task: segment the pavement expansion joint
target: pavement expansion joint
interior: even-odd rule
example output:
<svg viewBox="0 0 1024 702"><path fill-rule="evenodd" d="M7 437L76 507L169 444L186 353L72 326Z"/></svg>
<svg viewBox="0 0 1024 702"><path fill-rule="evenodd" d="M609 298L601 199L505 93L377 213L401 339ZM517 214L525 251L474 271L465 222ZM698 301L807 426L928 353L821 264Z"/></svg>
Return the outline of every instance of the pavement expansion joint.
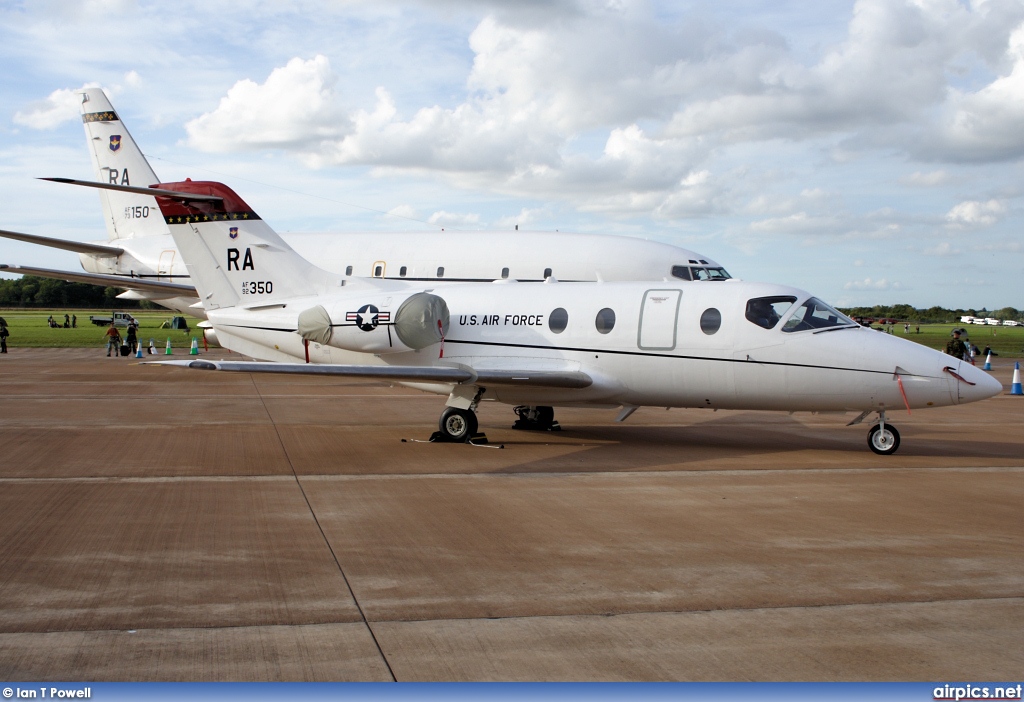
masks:
<svg viewBox="0 0 1024 702"><path fill-rule="evenodd" d="M519 621L543 619L590 618L604 618L655 615L694 615L736 612L748 613L766 611L835 610L880 607L926 606L932 604L961 603L1000 601L1019 601L1024 605L1024 595L1014 596L1004 596L957 598L938 598L922 600L895 600L872 602L833 603L748 607L728 607L709 609L675 610L635 610L619 612L585 613L573 612L548 614L473 617L381 619L372 619L371 623L381 624L394 623L414 623L476 621Z"/></svg>
<svg viewBox="0 0 1024 702"><path fill-rule="evenodd" d="M397 678L370 623L367 618L364 609L360 603L339 559L326 534L309 500L278 427L266 405L255 379L251 377L252 383L263 405L264 410L274 430L281 448L292 471L292 476L323 539L333 559L366 628L373 641L375 647L392 680L397 682Z"/></svg>
<svg viewBox="0 0 1024 702"><path fill-rule="evenodd" d="M956 466L934 467L891 466L887 467L783 469L766 468L744 469L714 469L634 471L625 472L613 470L601 471L575 471L516 472L512 470L503 470L499 472L407 473L377 473L353 475L319 474L303 474L300 480L317 481L363 481L380 480L451 479L498 479L521 480L537 478L599 478L618 479L664 477L694 477L743 475L750 476L783 474L788 475L845 475L895 473L918 473L931 474L937 472L962 473L1024 473L1024 466Z"/></svg>

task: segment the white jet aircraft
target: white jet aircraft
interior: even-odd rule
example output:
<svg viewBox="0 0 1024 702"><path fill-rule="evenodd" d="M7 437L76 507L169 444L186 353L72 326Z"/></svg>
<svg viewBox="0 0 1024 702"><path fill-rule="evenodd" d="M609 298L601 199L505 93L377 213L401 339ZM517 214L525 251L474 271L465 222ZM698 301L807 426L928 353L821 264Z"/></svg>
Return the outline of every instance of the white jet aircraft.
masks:
<svg viewBox="0 0 1024 702"><path fill-rule="evenodd" d="M639 280L669 278L721 281L730 277L723 267L699 253L664 244L628 237L550 232L440 232L421 233L293 234L288 240L300 253L326 269L345 276L424 281L489 282L496 279L541 280L554 275L563 280ZM1 237L77 252L85 273L21 266L0 266L4 271L126 288L123 299L147 299L169 308L201 317L205 314L154 198L145 187L160 181L101 89L81 90L83 122L97 181L54 178L49 180L99 188L108 237L107 242L82 243L1 230Z"/></svg>
<svg viewBox="0 0 1024 702"><path fill-rule="evenodd" d="M639 406L860 412L853 425L876 411L880 420L869 432L868 446L878 454L891 454L899 447L899 433L886 419L886 411L958 404L985 399L1001 392L1002 384L970 364L912 342L864 328L809 294L786 286L732 280L716 286L684 281L565 283L550 277L544 284L501 280L486 284L349 279L319 268L299 256L230 189L218 183L190 181L156 185L157 201L221 342L228 348L273 363L195 360L164 362L199 369L354 376L394 381L449 396L440 421L440 434L449 440L468 441L477 431L476 404L490 400L518 406L522 427L547 428L553 424L553 406L621 408L620 422Z"/></svg>

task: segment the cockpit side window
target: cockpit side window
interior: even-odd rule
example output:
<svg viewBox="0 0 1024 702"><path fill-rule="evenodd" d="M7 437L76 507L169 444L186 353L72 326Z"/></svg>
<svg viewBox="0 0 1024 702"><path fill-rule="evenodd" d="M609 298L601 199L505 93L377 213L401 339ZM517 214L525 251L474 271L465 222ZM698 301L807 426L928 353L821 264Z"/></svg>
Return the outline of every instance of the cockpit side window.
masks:
<svg viewBox="0 0 1024 702"><path fill-rule="evenodd" d="M671 272L673 277L688 281L692 280L689 267L681 265L674 265Z"/></svg>
<svg viewBox="0 0 1024 702"><path fill-rule="evenodd" d="M707 268L705 267L676 265L672 267L672 276L684 280L692 281L715 280L726 280L732 278L724 268L718 267Z"/></svg>
<svg viewBox="0 0 1024 702"><path fill-rule="evenodd" d="M812 297L802 304L787 321L783 328L783 332L794 332L843 326L858 326L855 322L820 300Z"/></svg>
<svg viewBox="0 0 1024 702"><path fill-rule="evenodd" d="M773 329L796 301L796 296L772 296L752 299L747 302L745 316L747 320L765 329Z"/></svg>

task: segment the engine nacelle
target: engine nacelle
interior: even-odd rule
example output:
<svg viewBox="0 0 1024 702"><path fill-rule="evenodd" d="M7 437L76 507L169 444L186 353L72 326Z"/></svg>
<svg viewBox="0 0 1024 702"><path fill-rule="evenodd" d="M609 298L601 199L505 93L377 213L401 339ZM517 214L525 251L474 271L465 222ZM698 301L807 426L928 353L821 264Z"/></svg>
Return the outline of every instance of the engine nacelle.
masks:
<svg viewBox="0 0 1024 702"><path fill-rule="evenodd" d="M378 354L418 350L440 342L449 329L449 310L444 300L439 296L424 292L375 295L371 298L352 298L314 307L301 312L298 319L298 333L307 340L346 350Z"/></svg>

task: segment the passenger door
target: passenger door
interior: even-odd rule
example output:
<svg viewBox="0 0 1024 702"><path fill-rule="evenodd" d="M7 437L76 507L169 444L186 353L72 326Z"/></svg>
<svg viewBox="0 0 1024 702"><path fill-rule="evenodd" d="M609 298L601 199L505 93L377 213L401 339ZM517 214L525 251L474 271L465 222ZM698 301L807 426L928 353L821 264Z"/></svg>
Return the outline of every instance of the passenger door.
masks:
<svg viewBox="0 0 1024 702"><path fill-rule="evenodd" d="M638 348L645 350L673 350L676 345L677 320L681 296L681 290L665 289L653 289L645 292L643 297L638 332Z"/></svg>
<svg viewBox="0 0 1024 702"><path fill-rule="evenodd" d="M175 250L166 250L161 252L158 264L158 278L163 278L170 279L173 274L173 265L175 254Z"/></svg>

